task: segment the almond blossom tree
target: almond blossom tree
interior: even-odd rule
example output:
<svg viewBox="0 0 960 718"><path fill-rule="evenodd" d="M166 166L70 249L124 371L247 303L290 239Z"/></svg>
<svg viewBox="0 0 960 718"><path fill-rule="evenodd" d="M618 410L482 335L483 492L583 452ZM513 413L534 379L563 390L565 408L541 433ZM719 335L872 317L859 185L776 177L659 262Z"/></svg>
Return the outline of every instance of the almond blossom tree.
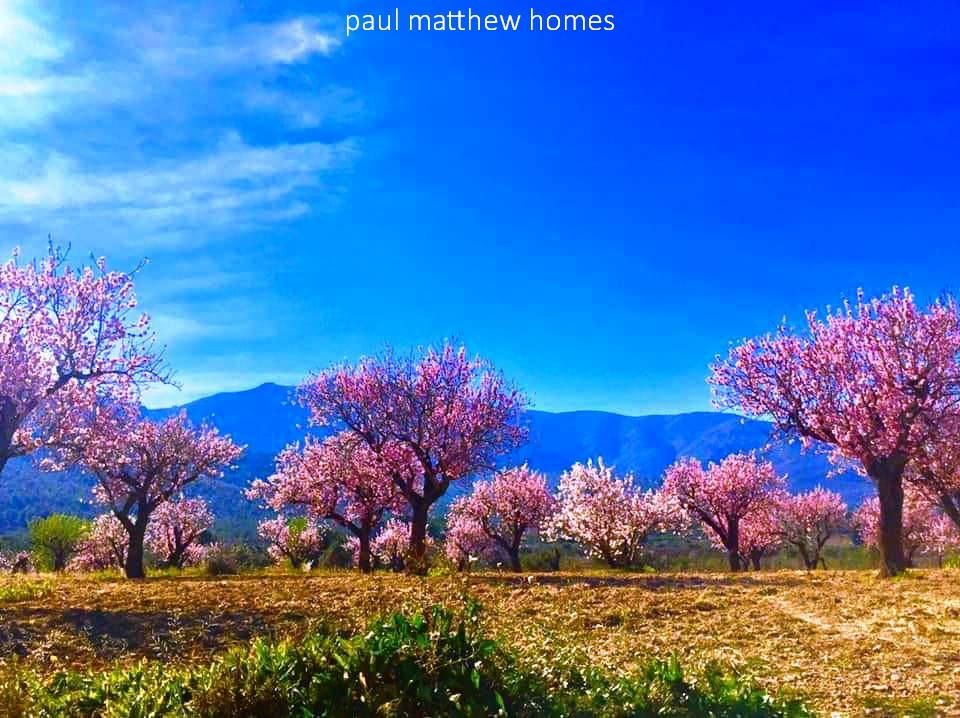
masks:
<svg viewBox="0 0 960 718"><path fill-rule="evenodd" d="M491 480L476 483L470 495L459 499L452 504L447 521L453 525L455 535L461 531L455 526L461 521L477 525L490 540L501 548L508 558L512 571L521 572L519 553L524 536L530 531L539 531L555 510L556 502L548 489L544 475L530 469L527 465L498 471Z"/></svg>
<svg viewBox="0 0 960 718"><path fill-rule="evenodd" d="M929 442L923 446L920 455L914 458L908 466L903 478L916 487L928 500L937 505L960 531L960 417L952 419L945 419L941 425L941 435L938 440Z"/></svg>
<svg viewBox="0 0 960 718"><path fill-rule="evenodd" d="M561 475L557 495L557 509L546 528L546 535L554 539L567 539L580 544L589 555L602 559L611 567L628 567L642 564L646 540L651 534L678 530L683 522L683 513L678 503L662 491L643 491L634 486L633 475L618 477L612 468L605 465L601 458L597 462L577 463Z"/></svg>
<svg viewBox="0 0 960 718"><path fill-rule="evenodd" d="M747 567L741 556L741 538L742 524L753 516L759 523L751 528L755 542L763 534L762 517L773 508L785 485L784 477L778 476L771 462L759 460L751 453L730 454L719 463L711 463L705 470L697 459L687 458L681 459L666 470L662 491L682 506L690 516L704 525L713 535L712 539L727 550L730 570L737 571Z"/></svg>
<svg viewBox="0 0 960 718"><path fill-rule="evenodd" d="M324 529L316 520L301 516L290 518L280 515L273 519L260 522L258 526L258 535L270 543L267 552L277 564L288 561L295 570L310 564L319 557L324 547Z"/></svg>
<svg viewBox="0 0 960 718"><path fill-rule="evenodd" d="M502 555L499 547L490 537L479 522L464 514L453 513L456 501L447 517L447 527L443 543L444 552L450 562L456 566L458 571L463 571L468 569L473 561L484 560L491 564L497 563Z"/></svg>
<svg viewBox="0 0 960 718"><path fill-rule="evenodd" d="M200 480L217 478L239 458L243 450L228 437L207 426L194 427L184 413L159 421L137 419L130 421L103 411L78 450L78 462L96 477L95 499L110 508L129 535L129 542L124 568L127 578L144 578L144 545L147 528L154 513L158 508Z"/></svg>
<svg viewBox="0 0 960 718"><path fill-rule="evenodd" d="M378 358L363 359L356 365L341 365L307 379L299 388L299 401L310 410L311 422L318 425L334 424L347 430L383 460L392 480L410 507L410 570L420 573L426 572L425 557L428 518L431 507L445 494L451 483L494 469L496 459L518 446L526 435L519 422L524 399L519 392L507 386L500 375L484 360L468 358L464 349L445 344L439 351L429 348L405 359L390 353ZM416 462L418 471L410 472L410 460Z"/></svg>
<svg viewBox="0 0 960 718"><path fill-rule="evenodd" d="M132 275L108 270L104 259L97 260L94 266L68 267L65 254L51 246L47 256L38 262L20 263L18 253L0 267L0 473L10 458L30 454L42 448L56 448L70 439L74 429L86 421L91 408L106 400L139 406L139 388L146 383L170 379L156 350L147 315L137 315Z"/></svg>
<svg viewBox="0 0 960 718"><path fill-rule="evenodd" d="M383 528L373 540L371 549L373 555L379 564L387 566L396 571L404 571L409 555L411 530L408 523L395 518L387 521ZM355 539L348 541L348 546L354 552L355 560L357 555L357 544ZM425 540L425 549L430 550L434 545L433 539L428 535Z"/></svg>
<svg viewBox="0 0 960 718"><path fill-rule="evenodd" d="M199 542L202 534L213 526L214 517L206 502L199 498L183 499L171 501L159 505L154 512L148 525L145 540L147 548L158 560L162 566L180 568L186 565L196 565L203 560L204 551Z"/></svg>
<svg viewBox="0 0 960 718"><path fill-rule="evenodd" d="M797 548L806 569L811 570L820 565L827 568L821 552L829 539L847 524L847 505L838 493L824 489L818 486L809 492L786 496L780 503L778 514L779 518L779 530L785 542Z"/></svg>
<svg viewBox="0 0 960 718"><path fill-rule="evenodd" d="M121 522L111 512L95 518L87 535L79 545L75 554L68 565L68 570L79 571L97 571L112 568L122 569L125 565L129 540L129 535Z"/></svg>
<svg viewBox="0 0 960 718"><path fill-rule="evenodd" d="M740 521L739 530L739 549L741 565L744 569L751 565L755 571L761 569L761 560L766 557L775 555L782 546L784 541L780 529L777 511L778 507L776 502L771 502L767 507L747 515ZM715 547L722 550L726 549L715 532L710 531L709 535Z"/></svg>
<svg viewBox="0 0 960 718"><path fill-rule="evenodd" d="M919 491L908 485L904 493L903 514L903 544L907 565L912 567L917 556L923 554L931 554L940 555L957 542L960 537L938 508L933 504ZM866 546L879 549L881 540L881 519L880 502L877 496L866 501L854 512L852 522Z"/></svg>
<svg viewBox="0 0 960 718"><path fill-rule="evenodd" d="M880 509L879 543L883 575L897 575L908 565L903 544L903 476L908 464L927 446L939 444L941 431L957 416L960 399L960 322L954 300L939 301L924 309L918 306L909 291L895 288L891 294L868 302L859 294L856 302L820 318L813 312L808 313L805 334L796 333L783 325L776 334L744 341L712 365L711 381L718 407L734 408L756 417L771 418L780 435L800 437L806 446L818 441L829 448L831 458L838 463L854 462L877 486Z"/></svg>
<svg viewBox="0 0 960 718"><path fill-rule="evenodd" d="M247 498L264 500L268 506L279 512L288 508L303 507L314 519L331 520L344 528L357 540L358 550L357 566L365 573L371 570L371 543L386 514L403 512L407 503L392 477L385 460L351 432L343 431L320 442L309 438L302 449L296 444L286 447L278 457L275 473L265 481L256 480L247 492ZM412 476L419 474L419 464L408 457L405 467L391 465L395 471Z"/></svg>

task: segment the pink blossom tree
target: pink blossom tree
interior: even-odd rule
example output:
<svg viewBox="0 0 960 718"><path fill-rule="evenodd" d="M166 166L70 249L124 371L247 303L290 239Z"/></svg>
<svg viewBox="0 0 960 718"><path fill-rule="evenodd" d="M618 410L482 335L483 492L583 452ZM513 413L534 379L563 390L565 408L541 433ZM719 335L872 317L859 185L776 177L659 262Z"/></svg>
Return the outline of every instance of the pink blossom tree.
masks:
<svg viewBox="0 0 960 718"><path fill-rule="evenodd" d="M557 495L557 509L548 524L546 535L554 539L566 539L578 543L590 555L603 560L611 567L628 567L642 564L646 541L651 534L676 530L683 524L683 513L678 503L661 491L643 491L634 486L633 475L618 476L600 458L595 465L591 460L585 464L577 463L560 477Z"/></svg>
<svg viewBox="0 0 960 718"><path fill-rule="evenodd" d="M777 502L771 501L769 505L760 510L748 514L740 521L739 530L739 548L741 567L746 568L751 565L754 570L760 570L762 558L775 555L784 543L779 524ZM710 537L715 546L722 551L726 549L715 532L710 531Z"/></svg>
<svg viewBox="0 0 960 718"><path fill-rule="evenodd" d="M374 539L371 547L372 553L379 564L390 567L395 571L404 571L409 557L411 532L409 523L394 518L387 521L382 529ZM425 547L428 551L434 547L434 540L428 535L425 540ZM351 546L355 548L356 544L354 542Z"/></svg>
<svg viewBox="0 0 960 718"><path fill-rule="evenodd" d="M447 521L453 524L455 533L462 532L455 525L462 521L477 525L492 542L499 546L509 559L511 570L521 572L520 549L525 535L531 531L538 532L555 510L556 502L548 489L544 475L530 469L527 465L498 471L491 480L476 483L471 494L456 501L451 507Z"/></svg>
<svg viewBox="0 0 960 718"><path fill-rule="evenodd" d="M779 476L770 462L759 460L751 453L730 454L719 463L711 463L705 470L698 460L690 458L681 459L666 470L662 490L684 508L690 516L704 525L714 540L727 550L730 569L735 572L747 567L741 556L741 539L742 523L754 516L758 524L751 528L756 540L763 534L762 517L771 510L785 486L784 478Z"/></svg>
<svg viewBox="0 0 960 718"><path fill-rule="evenodd" d="M316 520L304 516L289 518L282 514L273 519L262 521L258 526L258 535L270 543L267 550L272 559L279 564L287 560L294 569L302 568L318 559L324 547L324 529Z"/></svg>
<svg viewBox="0 0 960 718"><path fill-rule="evenodd" d="M108 270L102 258L92 266L69 267L64 253L51 247L47 256L38 262L20 263L17 253L0 268L0 473L10 458L30 454L42 448L57 448L70 441L74 430L86 422L91 409L106 400L138 407L140 386L150 382L170 380L156 349L147 315L137 315L132 275Z"/></svg>
<svg viewBox="0 0 960 718"><path fill-rule="evenodd" d="M279 512L292 507L303 507L313 518L332 521L344 528L357 540L358 550L357 566L364 572L372 570L371 543L386 514L403 512L406 506L403 495L391 477L391 469L399 474L415 476L419 471L419 464L407 457L405 466L390 464L351 432L343 431L320 442L308 438L302 451L298 445L287 446L278 457L276 472L265 481L256 480L247 492L248 498L264 500L268 506Z"/></svg>
<svg viewBox="0 0 960 718"><path fill-rule="evenodd" d="M826 568L822 552L828 540L840 530L846 526L848 509L843 499L838 493L826 490L819 486L808 492L786 496L780 503L778 514L779 518L779 530L785 542L797 548L806 569L811 570L820 565Z"/></svg>
<svg viewBox="0 0 960 718"><path fill-rule="evenodd" d="M931 554L940 555L957 541L959 535L936 506L929 501L927 497L913 487L908 485L904 493L903 514L903 544L907 566L912 566L917 556L923 554ZM878 497L872 497L864 502L854 513L852 522L866 546L879 549L881 545L881 516L880 501Z"/></svg>
<svg viewBox="0 0 960 718"><path fill-rule="evenodd" d="M243 450L228 437L207 426L194 427L183 413L161 421L139 420L127 421L103 411L79 447L78 461L96 477L95 498L110 509L130 536L124 569L127 578L144 578L144 544L148 525L156 510L199 480L220 477L240 456Z"/></svg>
<svg viewBox="0 0 960 718"><path fill-rule="evenodd" d="M804 443L823 442L836 462L855 462L877 485L880 509L879 543L883 575L896 575L908 565L903 544L903 472L924 446L939 444L941 430L957 415L960 398L960 320L953 300L938 302L924 309L918 306L910 292L896 289L889 295L867 302L862 296L820 319L814 311L807 314L806 334L798 334L783 325L776 334L745 341L711 366L717 406L738 409L752 416L771 418L781 435L800 437Z"/></svg>
<svg viewBox="0 0 960 718"><path fill-rule="evenodd" d="M68 565L68 570L79 571L95 571L113 568L122 569L126 564L126 559L129 542L129 535L121 522L111 512L95 518L87 535L79 545L76 553Z"/></svg>
<svg viewBox="0 0 960 718"><path fill-rule="evenodd" d="M354 365L343 365L308 378L299 388L299 399L309 410L313 424L334 424L344 428L382 459L392 480L410 507L410 570L421 573L426 571L425 558L428 518L431 507L446 493L451 483L494 469L496 459L518 446L526 435L519 422L524 400L520 393L506 385L503 379L485 360L468 358L465 349L445 344L439 351L429 348L405 359L389 353L379 358L365 359ZM409 471L411 458L419 471Z"/></svg>
<svg viewBox="0 0 960 718"><path fill-rule="evenodd" d="M148 525L145 537L146 547L158 560L162 566L179 568L199 563L203 557L203 548L199 542L202 534L213 526L213 515L205 500L198 498L185 498L175 501L170 501L160 504L154 512Z"/></svg>
<svg viewBox="0 0 960 718"><path fill-rule="evenodd" d="M498 545L494 543L481 524L463 512L456 511L456 501L447 516L447 526L443 544L444 552L449 561L455 565L458 571L463 571L468 569L473 561L484 560L490 563L495 563L499 560L501 553Z"/></svg>
<svg viewBox="0 0 960 718"><path fill-rule="evenodd" d="M904 474L904 480L915 486L930 501L938 506L959 531L960 529L960 417L945 419L941 425L941 436L923 446L920 454L911 461Z"/></svg>

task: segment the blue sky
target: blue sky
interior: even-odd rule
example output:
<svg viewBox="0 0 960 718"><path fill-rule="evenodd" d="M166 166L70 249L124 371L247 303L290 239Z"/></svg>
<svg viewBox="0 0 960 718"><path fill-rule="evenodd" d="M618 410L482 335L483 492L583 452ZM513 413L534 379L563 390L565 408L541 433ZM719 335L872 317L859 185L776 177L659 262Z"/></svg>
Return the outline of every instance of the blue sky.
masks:
<svg viewBox="0 0 960 718"><path fill-rule="evenodd" d="M772 329L782 316L834 302L862 286L874 293L904 283L925 297L957 288L960 164L959 4L933 1L907 9L899 2L844 3L562 2L533 6L544 12L613 12L617 31L592 34L384 34L344 37L344 13L390 11L394 3L159 3L131 9L127 3L0 2L0 251L38 252L50 232L77 255L104 254L120 268L151 258L137 281L143 305L152 315L183 389L159 388L146 398L155 407L270 381L294 383L308 371L393 344L403 348L453 335L492 360L543 409L597 408L634 414L709 409L705 365L733 339ZM498 0L475 10L526 13L532 5ZM401 11L440 11L456 5L420 0Z"/></svg>

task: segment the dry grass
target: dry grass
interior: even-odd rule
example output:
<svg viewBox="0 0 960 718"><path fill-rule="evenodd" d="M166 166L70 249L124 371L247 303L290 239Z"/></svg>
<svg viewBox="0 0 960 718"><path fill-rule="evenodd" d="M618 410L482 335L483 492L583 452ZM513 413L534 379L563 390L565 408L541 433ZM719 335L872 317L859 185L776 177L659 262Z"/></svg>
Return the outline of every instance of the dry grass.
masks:
<svg viewBox="0 0 960 718"><path fill-rule="evenodd" d="M677 654L690 664L713 658L748 670L767 686L796 690L827 715L918 715L926 704L938 713L960 714L960 573L926 570L887 582L867 572L778 572L750 575L643 575L600 573L538 575L531 578L494 574L422 579L383 574L365 578L352 573L246 576L217 579L194 577L153 579L142 582L83 578L41 579L43 590L10 592L22 599L0 604L0 658L18 655L42 671L67 666L81 668L144 656L171 661L195 661L256 634L295 635L317 620L340 628L361 628L372 615L439 602L455 606L466 593L482 602L489 629L528 662L548 663L584 657L611 670L624 670L647 657ZM0 579L0 596L13 579Z"/></svg>

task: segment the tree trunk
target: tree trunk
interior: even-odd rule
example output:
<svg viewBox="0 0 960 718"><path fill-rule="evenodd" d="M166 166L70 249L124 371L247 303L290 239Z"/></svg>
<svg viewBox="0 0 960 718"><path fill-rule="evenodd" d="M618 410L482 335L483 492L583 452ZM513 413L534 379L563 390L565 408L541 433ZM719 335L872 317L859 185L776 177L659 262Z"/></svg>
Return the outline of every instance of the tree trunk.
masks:
<svg viewBox="0 0 960 718"><path fill-rule="evenodd" d="M953 494L945 493L939 496L939 503L944 512L951 520L958 529L960 529L960 509L958 506L957 501Z"/></svg>
<svg viewBox="0 0 960 718"><path fill-rule="evenodd" d="M904 572L909 564L904 552L903 537L903 500L904 496L902 478L905 462L895 459L872 465L870 475L876 481L880 508L879 545L881 558L880 575L886 577L896 576Z"/></svg>
<svg viewBox="0 0 960 718"><path fill-rule="evenodd" d="M753 565L753 569L757 571L761 570L761 565L762 553L758 551L752 551L751 554L751 560Z"/></svg>
<svg viewBox="0 0 960 718"><path fill-rule="evenodd" d="M65 570L67 561L66 552L64 551L58 551L56 550L53 552L54 556L54 563L53 568L55 572L61 572Z"/></svg>
<svg viewBox="0 0 960 718"><path fill-rule="evenodd" d="M421 501L412 507L411 532L409 554L405 563L406 572L417 575L426 575L427 571L426 556L426 542L429 505L426 501Z"/></svg>
<svg viewBox="0 0 960 718"><path fill-rule="evenodd" d="M361 573L369 573L372 571L371 558L371 541L369 532L359 532L357 538L359 543L358 562L358 567Z"/></svg>
<svg viewBox="0 0 960 718"><path fill-rule="evenodd" d="M739 521L735 518L728 521L728 532L727 539L728 559L729 567L732 572L736 572L740 571L742 565L739 553Z"/></svg>
<svg viewBox="0 0 960 718"><path fill-rule="evenodd" d="M815 557L811 558L806 546L802 541L795 544L797 546L806 570L813 570L816 566L817 560Z"/></svg>
<svg viewBox="0 0 960 718"><path fill-rule="evenodd" d="M511 547L508 553L510 564L511 570L518 573L522 571L522 569L519 554L519 549L515 549Z"/></svg>
<svg viewBox="0 0 960 718"><path fill-rule="evenodd" d="M561 559L560 552L558 547L554 547L554 551L553 555L550 560L550 570L555 571L560 571L560 563Z"/></svg>
<svg viewBox="0 0 960 718"><path fill-rule="evenodd" d="M125 576L130 579L141 579L145 578L144 562L144 541L146 524L140 522L139 517L133 525L133 530L129 532L129 540L124 568Z"/></svg>

